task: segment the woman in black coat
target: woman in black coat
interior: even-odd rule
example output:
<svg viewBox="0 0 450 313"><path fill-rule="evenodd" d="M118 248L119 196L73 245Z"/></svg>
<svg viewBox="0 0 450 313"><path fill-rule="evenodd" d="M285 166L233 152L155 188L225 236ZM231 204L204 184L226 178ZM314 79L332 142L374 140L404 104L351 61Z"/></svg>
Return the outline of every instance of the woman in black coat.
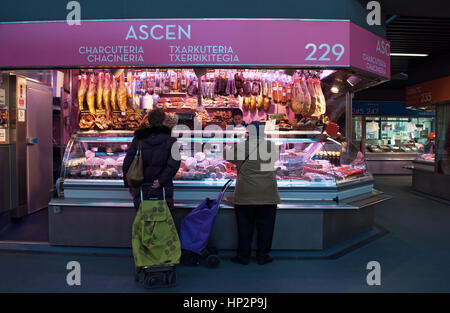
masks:
<svg viewBox="0 0 450 313"><path fill-rule="evenodd" d="M127 185L126 175L135 157L139 141L141 141L143 165L144 169L144 180L143 195L145 200L151 197L162 197L162 187L164 187L166 200L171 212L174 207L174 202L173 195L174 191L173 184L173 178L176 174L180 166L180 157L176 138L171 137L171 128L163 125L165 114L163 110L156 109L151 111L148 117L150 126L147 128L135 131L133 140L124 160L123 167L124 185L128 187L130 192L133 197L135 208L138 209L141 201L140 194L140 188L132 188Z"/></svg>

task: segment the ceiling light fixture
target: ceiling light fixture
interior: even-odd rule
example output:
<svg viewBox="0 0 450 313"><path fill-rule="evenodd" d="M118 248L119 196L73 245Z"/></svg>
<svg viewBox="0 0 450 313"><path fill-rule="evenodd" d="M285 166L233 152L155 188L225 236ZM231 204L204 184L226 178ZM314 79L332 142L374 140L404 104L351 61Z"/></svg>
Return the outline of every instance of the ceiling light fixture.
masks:
<svg viewBox="0 0 450 313"><path fill-rule="evenodd" d="M354 86L362 80L359 77L352 75L346 80L349 85L353 87Z"/></svg>
<svg viewBox="0 0 450 313"><path fill-rule="evenodd" d="M334 73L337 71L333 70L323 70L321 74L320 75L320 80L322 80Z"/></svg>
<svg viewBox="0 0 450 313"><path fill-rule="evenodd" d="M335 86L331 87L330 91L333 93L338 93L339 92L339 88Z"/></svg>
<svg viewBox="0 0 450 313"><path fill-rule="evenodd" d="M390 53L390 56L396 56L413 57L426 57L429 55L427 54L420 54L404 53Z"/></svg>

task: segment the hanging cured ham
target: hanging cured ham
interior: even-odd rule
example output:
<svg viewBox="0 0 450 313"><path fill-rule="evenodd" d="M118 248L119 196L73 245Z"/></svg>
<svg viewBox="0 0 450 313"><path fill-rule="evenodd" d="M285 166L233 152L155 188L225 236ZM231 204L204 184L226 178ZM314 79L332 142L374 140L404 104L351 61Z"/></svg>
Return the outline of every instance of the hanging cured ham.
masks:
<svg viewBox="0 0 450 313"><path fill-rule="evenodd" d="M111 80L111 94L110 101L112 110L117 110L117 81L114 75L113 75Z"/></svg>
<svg viewBox="0 0 450 313"><path fill-rule="evenodd" d="M121 111L126 111L127 107L127 88L126 90L124 75L122 74L121 73L120 78L118 92L117 99L119 107Z"/></svg>
<svg viewBox="0 0 450 313"><path fill-rule="evenodd" d="M287 103L290 103L292 99L292 85L291 83L287 83L286 86L286 95Z"/></svg>
<svg viewBox="0 0 450 313"><path fill-rule="evenodd" d="M83 75L80 75L80 83L77 94L78 95L78 99L79 111L84 110L84 98L86 93L87 87L87 77L84 73Z"/></svg>
<svg viewBox="0 0 450 313"><path fill-rule="evenodd" d="M97 109L103 109L102 101L103 91L103 73L100 73L98 76L97 93L97 99L96 103L97 105Z"/></svg>
<svg viewBox="0 0 450 313"><path fill-rule="evenodd" d="M91 114L95 114L96 113L95 106L95 87L94 78L92 74L91 76L87 93L86 97L87 105L88 103L88 108Z"/></svg>
<svg viewBox="0 0 450 313"><path fill-rule="evenodd" d="M303 74L300 79L300 85L302 93L303 93L304 99L301 111L301 113L303 116L307 116L311 106L311 96L307 87L306 80L305 76Z"/></svg>
<svg viewBox="0 0 450 313"><path fill-rule="evenodd" d="M256 96L252 95L250 98L250 108L251 112L255 112L256 110Z"/></svg>
<svg viewBox="0 0 450 313"><path fill-rule="evenodd" d="M259 93L258 94L256 100L256 108L259 110L263 109L263 90L261 82L258 82L259 87L258 88Z"/></svg>
<svg viewBox="0 0 450 313"><path fill-rule="evenodd" d="M318 104L318 97L317 97L315 88L314 87L313 80L311 77L307 79L307 86L309 93L311 97L311 105L309 109L308 116L314 116L314 114L316 111L316 107Z"/></svg>
<svg viewBox="0 0 450 313"><path fill-rule="evenodd" d="M305 99L300 82L300 78L296 74L294 77L294 83L292 89L291 103L291 107L295 114L302 114L303 112L303 108L305 100Z"/></svg>
<svg viewBox="0 0 450 313"><path fill-rule="evenodd" d="M269 88L269 83L267 80L263 80L262 83L262 90L263 104L263 108L266 112L269 110L271 102L270 104L270 101L269 92L270 86Z"/></svg>
<svg viewBox="0 0 450 313"><path fill-rule="evenodd" d="M320 79L317 79L315 83L316 93L318 96L320 107L317 114L318 114L318 116L324 115L326 112L326 102L321 86Z"/></svg>
<svg viewBox="0 0 450 313"><path fill-rule="evenodd" d="M248 111L250 108L250 97L245 96L243 99L243 106L244 110Z"/></svg>
<svg viewBox="0 0 450 313"><path fill-rule="evenodd" d="M108 115L111 109L110 104L111 94L110 75L111 74L107 73L105 75L103 91L103 103L105 107L106 112Z"/></svg>
<svg viewBox="0 0 450 313"><path fill-rule="evenodd" d="M133 79L131 85L132 106L132 108L137 109L141 108L140 107L140 98L139 94L136 93L137 87L137 81L136 76L133 76ZM174 72L175 76L175 85L176 83L176 75Z"/></svg>
<svg viewBox="0 0 450 313"><path fill-rule="evenodd" d="M278 85L277 82L272 82L272 98L274 102L274 103L278 103L279 101Z"/></svg>

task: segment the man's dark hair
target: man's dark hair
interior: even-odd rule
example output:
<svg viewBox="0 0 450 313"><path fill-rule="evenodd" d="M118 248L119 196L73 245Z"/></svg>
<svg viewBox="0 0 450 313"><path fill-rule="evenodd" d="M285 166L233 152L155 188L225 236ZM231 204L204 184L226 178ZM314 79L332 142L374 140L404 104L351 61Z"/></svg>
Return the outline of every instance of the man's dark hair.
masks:
<svg viewBox="0 0 450 313"><path fill-rule="evenodd" d="M243 117L243 113L241 109L234 109L232 112L232 117L239 115L239 116Z"/></svg>

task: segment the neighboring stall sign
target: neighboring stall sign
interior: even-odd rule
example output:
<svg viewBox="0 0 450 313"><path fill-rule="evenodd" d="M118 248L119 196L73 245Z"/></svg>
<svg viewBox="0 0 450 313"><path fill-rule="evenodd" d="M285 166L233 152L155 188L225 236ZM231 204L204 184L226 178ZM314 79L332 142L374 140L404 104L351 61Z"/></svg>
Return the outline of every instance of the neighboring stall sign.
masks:
<svg viewBox="0 0 450 313"><path fill-rule="evenodd" d="M0 36L2 43L0 50L0 68L19 67L68 67L91 66L128 66L132 65L153 66L282 66L317 67L348 67L353 66L383 77L390 78L389 42L348 21L342 20L300 20L252 19L248 20L216 19L206 19L178 20L167 20L83 21L80 26L70 26L64 22L20 23L8 23L0 24Z"/></svg>
<svg viewBox="0 0 450 313"><path fill-rule="evenodd" d="M411 86L406 88L406 106L423 106L442 102L446 101L450 101L450 76L442 78Z"/></svg>
<svg viewBox="0 0 450 313"><path fill-rule="evenodd" d="M393 116L416 117L434 117L435 113L422 110L417 110L406 108L405 102L398 102L376 101L352 101L352 115L357 116Z"/></svg>

